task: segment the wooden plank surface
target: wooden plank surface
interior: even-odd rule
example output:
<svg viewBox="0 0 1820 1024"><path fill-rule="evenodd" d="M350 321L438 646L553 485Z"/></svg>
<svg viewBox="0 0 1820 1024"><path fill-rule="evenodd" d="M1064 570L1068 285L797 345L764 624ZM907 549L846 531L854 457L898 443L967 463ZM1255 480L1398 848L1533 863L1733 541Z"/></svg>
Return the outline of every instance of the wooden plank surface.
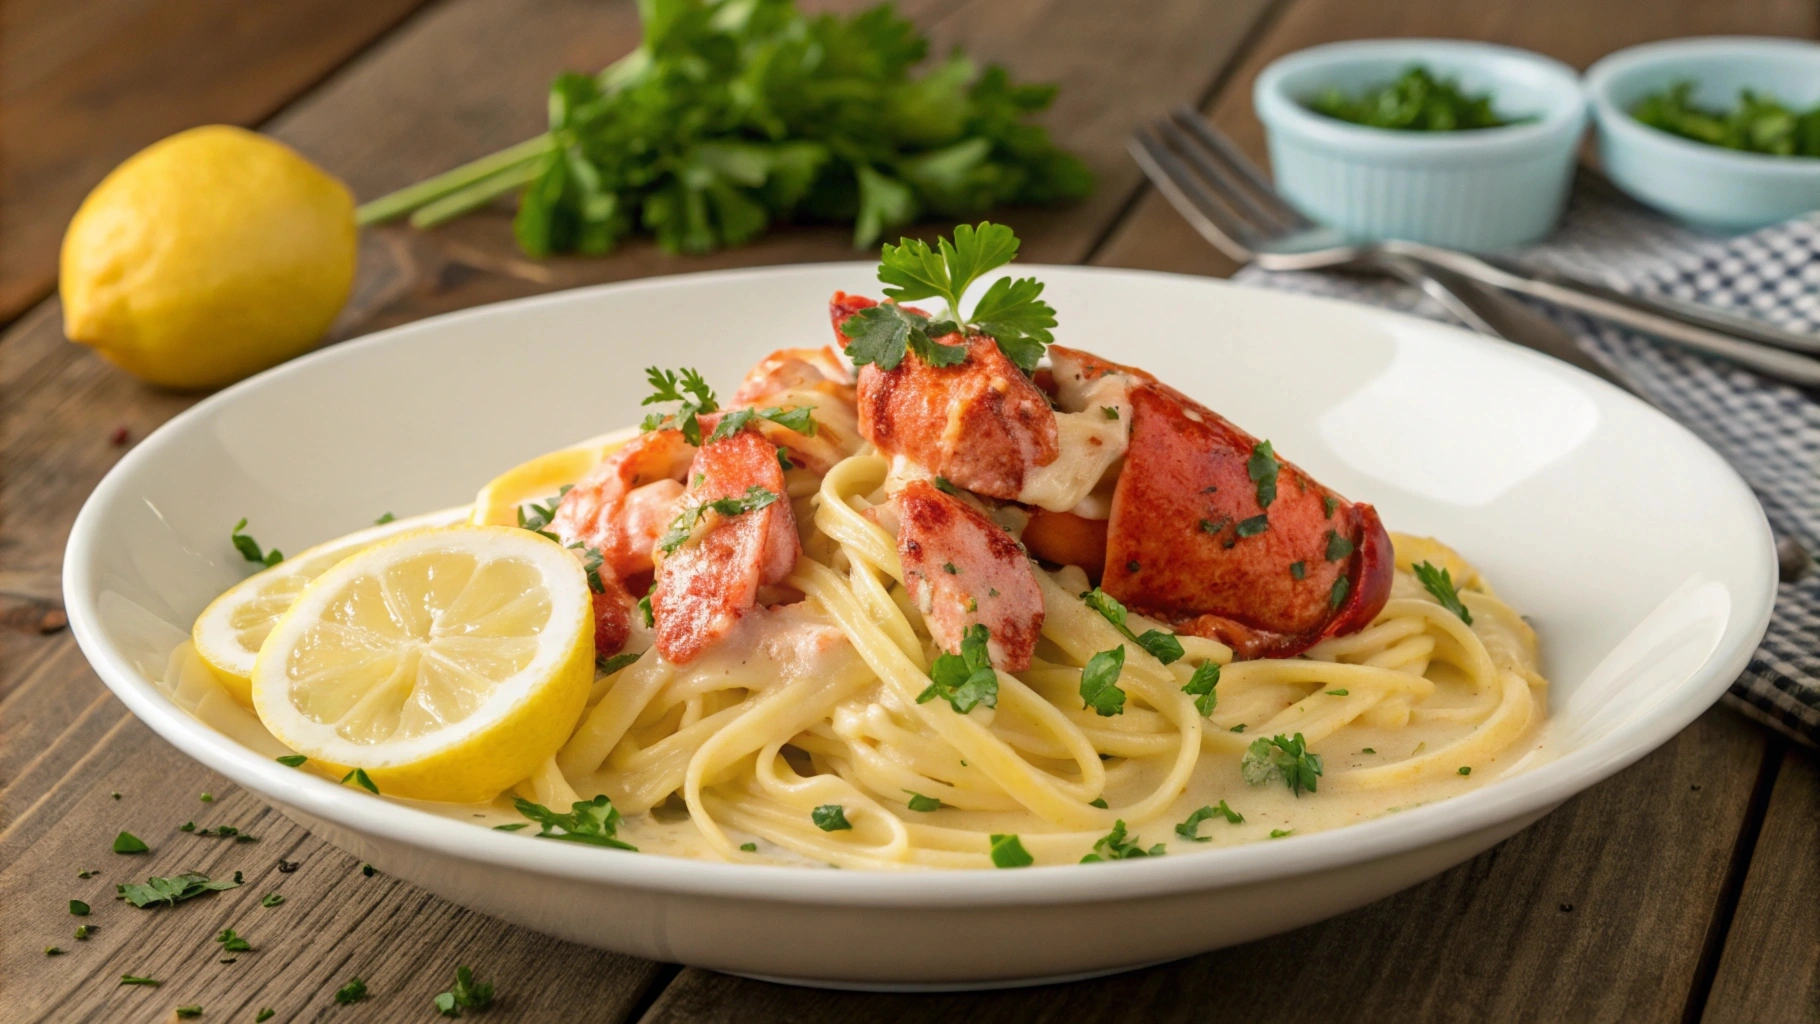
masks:
<svg viewBox="0 0 1820 1024"><path fill-rule="evenodd" d="M1812 750L1796 748L1788 751L1781 764L1749 870L1705 1009L1708 1024L1754 1024L1761 1021L1820 1021L1820 757Z"/></svg>
<svg viewBox="0 0 1820 1024"><path fill-rule="evenodd" d="M0 5L0 206L0 325L51 291L62 230L85 194L119 161L153 141L184 128L207 123L258 124L419 6L420 0L13 0Z"/></svg>
<svg viewBox="0 0 1820 1024"><path fill-rule="evenodd" d="M348 884L348 859L238 796L246 820L267 833L260 843L210 850L205 861L175 841L140 859L104 852L118 827L163 831L198 814L198 792L225 793L227 783L172 750L124 712L93 676L66 633L38 631L56 620L61 550L79 502L122 453L108 438L122 424L136 440L190 403L191 398L150 391L62 339L54 300L31 310L0 342L0 619L0 880L0 905L30 908L31 924L0 935L0 978L38 977L26 1019L156 1019L183 1002L243 1010L284 1003L279 1019L313 1020L333 1010L327 996L349 972L386 980L362 1019L418 1019L457 961L531 980L538 991L587 995L589 1019L614 1020L637 1000L653 976L651 965L559 944L464 912L407 887ZM369 197L535 133L542 125L546 81L557 69L601 67L633 46L638 26L630 4L574 0L449 0L419 16L268 127ZM1079 262L1112 226L1139 186L1138 174L1122 156L1122 127L1150 111L1203 97L1265 3L1248 0L1209 11L1191 0L1153 4L1145 21L1110 19L1088 0L1009 2L920 0L900 7L932 33L938 53L956 43L1027 78L1061 78L1066 84L1054 121L1058 136L1103 175L1096 197L1065 212L1022 212L1014 217L1031 259ZM425 235L394 227L366 234L357 294L336 330L343 336L453 308L582 283L721 266L849 257L845 231L783 231L760 245L699 260L670 257L637 243L608 259L530 263L515 254L501 212ZM97 935L80 945L66 940L64 875L101 856L108 886L130 858L138 874L251 867L248 887L160 913L97 902ZM287 907L320 905L324 914L233 965L215 965L204 937L241 919L258 924L279 911L255 908L280 850L323 868L286 877ZM145 969L167 980L159 990L110 990L110 979ZM506 1019L535 1019L536 994L524 991L507 1004ZM128 803L114 804L105 794L145 778ZM416 917L421 934L372 926ZM41 948L52 941L71 951L46 961Z"/></svg>

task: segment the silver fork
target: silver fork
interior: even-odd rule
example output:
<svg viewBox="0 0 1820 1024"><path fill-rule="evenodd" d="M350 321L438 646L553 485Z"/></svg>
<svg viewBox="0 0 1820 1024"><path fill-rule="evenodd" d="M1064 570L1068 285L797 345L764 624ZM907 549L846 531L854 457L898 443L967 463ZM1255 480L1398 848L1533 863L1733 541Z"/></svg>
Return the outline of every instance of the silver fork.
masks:
<svg viewBox="0 0 1820 1024"><path fill-rule="evenodd" d="M1263 247L1275 240L1290 240L1324 231L1284 202L1253 164L1193 112L1183 110L1158 126L1157 135L1141 133L1133 137L1130 151L1154 183L1202 235L1232 258L1273 268L1273 255ZM1479 279L1446 264L1427 261L1389 246L1353 245L1344 260L1330 254L1314 265L1278 266L1282 269L1355 268L1393 275L1421 289L1475 330L1503 338L1579 367L1649 402L1630 383L1590 356L1572 336L1545 317ZM1814 563L1800 540L1773 528L1780 580L1791 583L1803 577ZM1164 147L1156 135L1176 144ZM1801 359L1783 351L1773 354ZM1751 344L1727 338L1733 345Z"/></svg>
<svg viewBox="0 0 1820 1024"><path fill-rule="evenodd" d="M1689 303L1633 295L1556 274L1536 274L1507 263L1408 241L1358 241L1312 222L1283 200L1255 166L1222 135L1191 109L1181 108L1131 137L1128 148L1136 161L1165 197L1205 239L1234 259L1272 270L1359 269L1405 277L1425 267L1438 267L1486 285L1529 296L1654 335L1687 348L1738 363L1769 376L1807 387L1820 387L1820 361L1796 352L1820 352L1820 339Z"/></svg>

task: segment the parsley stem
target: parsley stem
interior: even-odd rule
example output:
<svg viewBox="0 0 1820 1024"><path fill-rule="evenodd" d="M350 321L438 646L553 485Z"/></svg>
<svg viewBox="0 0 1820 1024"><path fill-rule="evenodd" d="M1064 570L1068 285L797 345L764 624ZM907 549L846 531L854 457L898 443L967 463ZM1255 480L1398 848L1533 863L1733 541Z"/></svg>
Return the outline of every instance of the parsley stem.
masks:
<svg viewBox="0 0 1820 1024"><path fill-rule="evenodd" d="M538 156L507 167L476 182L418 207L410 216L410 224L416 229L428 229L458 218L489 203L497 197L529 183L541 174L543 166L542 153Z"/></svg>
<svg viewBox="0 0 1820 1024"><path fill-rule="evenodd" d="M428 204L460 192L517 165L540 158L555 147L555 139L548 132L363 204L356 211L357 224L365 226L395 219Z"/></svg>

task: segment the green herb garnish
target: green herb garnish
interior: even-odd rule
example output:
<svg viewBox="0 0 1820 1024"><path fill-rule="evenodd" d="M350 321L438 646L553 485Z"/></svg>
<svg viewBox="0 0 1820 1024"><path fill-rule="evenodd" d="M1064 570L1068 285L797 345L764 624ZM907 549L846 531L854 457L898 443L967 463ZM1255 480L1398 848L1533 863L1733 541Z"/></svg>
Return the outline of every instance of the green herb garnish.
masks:
<svg viewBox="0 0 1820 1024"><path fill-rule="evenodd" d="M1026 372L1032 372L1053 338L1054 310L1039 299L1044 286L1034 279L1000 278L976 303L971 320L960 317L960 300L968 286L985 274L1014 260L1020 243L1009 227L983 221L979 226L956 225L953 242L941 237L934 250L919 240L904 238L899 245L884 244L878 275L892 301L862 310L842 323L841 332L851 340L846 352L856 365L872 363L887 371L897 368L907 349L930 366L950 366L965 360L965 344L945 345L936 340L962 332L992 337L1008 358ZM913 312L897 303L940 297L947 302L947 319L938 320Z"/></svg>
<svg viewBox="0 0 1820 1024"><path fill-rule="evenodd" d="M264 552L261 547L252 537L241 532L247 526L248 520L243 517L233 528L230 535L231 542L245 560L269 568L278 564L284 559L281 553L276 547Z"/></svg>
<svg viewBox="0 0 1820 1024"><path fill-rule="evenodd" d="M494 984L475 981L471 969L465 966L457 966L455 984L450 990L437 994L432 1003L443 1017L459 1018L464 1010L483 1010L490 1006L494 996Z"/></svg>
<svg viewBox="0 0 1820 1024"><path fill-rule="evenodd" d="M1254 536L1263 532L1268 528L1268 514L1262 514L1239 521L1235 528L1236 535L1242 538Z"/></svg>
<svg viewBox="0 0 1820 1024"><path fill-rule="evenodd" d="M689 507L675 517L667 531L656 543L666 554L672 554L686 543L710 510L724 517L730 517L765 508L778 500L779 496L759 485L749 485L743 496L729 496Z"/></svg>
<svg viewBox="0 0 1820 1024"><path fill-rule="evenodd" d="M1017 868L1034 864L1034 858L1023 846L1018 835L1012 834L990 834L989 839L989 857L996 868Z"/></svg>
<svg viewBox="0 0 1820 1024"><path fill-rule="evenodd" d="M757 852L758 848L756 842L747 842L740 845L739 849L744 852Z"/></svg>
<svg viewBox="0 0 1820 1024"><path fill-rule="evenodd" d="M1305 579L1306 573L1305 561L1298 561L1290 564L1290 573L1293 579L1300 581Z"/></svg>
<svg viewBox="0 0 1820 1024"><path fill-rule="evenodd" d="M85 902L78 900L72 899L68 901L69 914L76 916L88 916L91 911L90 906Z"/></svg>
<svg viewBox="0 0 1820 1024"><path fill-rule="evenodd" d="M941 809L943 805L940 799L922 795L909 790L905 790L910 796L907 806L911 811L922 812L930 812Z"/></svg>
<svg viewBox="0 0 1820 1024"><path fill-rule="evenodd" d="M246 939L238 935L235 930L230 928L222 931L214 940L222 946L222 952L235 952L252 951L250 944Z"/></svg>
<svg viewBox="0 0 1820 1024"><path fill-rule="evenodd" d="M121 975L120 985L160 986L162 982L147 976Z"/></svg>
<svg viewBox="0 0 1820 1024"><path fill-rule="evenodd" d="M1471 94L1461 90L1456 79L1436 77L1428 68L1418 65L1410 68L1394 81L1351 97L1337 89L1329 89L1307 102L1308 108L1327 117L1375 128L1408 131L1448 131L1488 129L1519 123L1518 119L1504 118L1494 111L1490 93Z"/></svg>
<svg viewBox="0 0 1820 1024"><path fill-rule="evenodd" d="M1182 687L1182 692L1195 697L1195 708L1202 717L1209 717L1217 706L1218 698L1216 689L1221 673L1221 667L1217 662L1207 661L1198 666L1189 682Z"/></svg>
<svg viewBox="0 0 1820 1024"><path fill-rule="evenodd" d="M597 658L597 671L604 675L611 675L638 661L642 655L641 653L622 652L611 656L603 658Z"/></svg>
<svg viewBox="0 0 1820 1024"><path fill-rule="evenodd" d="M354 977L336 991L334 998L336 1003L344 1005L351 1004L365 999L368 995L367 985L358 977Z"/></svg>
<svg viewBox="0 0 1820 1024"><path fill-rule="evenodd" d="M375 795L379 795L380 790L363 768L354 768L339 781L344 785L351 781Z"/></svg>
<svg viewBox="0 0 1820 1024"><path fill-rule="evenodd" d="M1247 462L1248 476L1255 485L1257 503L1261 509L1266 509L1275 501L1277 479L1280 469L1280 464L1274 455L1273 447L1269 440L1263 440L1256 445Z"/></svg>
<svg viewBox="0 0 1820 1024"><path fill-rule="evenodd" d="M1241 776L1249 785L1261 785L1273 778L1281 778L1298 798L1303 789L1315 793L1318 777L1323 774L1322 758L1308 751L1302 734L1296 733L1293 738L1278 735L1269 739L1261 738L1253 742L1241 760Z"/></svg>
<svg viewBox="0 0 1820 1024"><path fill-rule="evenodd" d="M135 854L148 852L149 848L142 840L129 832L121 831L114 840L112 846L113 852L120 854Z"/></svg>
<svg viewBox="0 0 1820 1024"><path fill-rule="evenodd" d="M1325 554L1326 561L1339 561L1351 555L1354 549L1354 544L1334 530L1329 530Z"/></svg>
<svg viewBox="0 0 1820 1024"><path fill-rule="evenodd" d="M1336 579L1330 592L1329 603L1331 609L1338 609L1345 601L1350 588L1350 582L1348 578L1342 575Z"/></svg>
<svg viewBox="0 0 1820 1024"><path fill-rule="evenodd" d="M255 1024L261 1024L275 1015L275 1010L271 1008L267 1007L259 1010L255 1018Z"/></svg>
<svg viewBox="0 0 1820 1024"><path fill-rule="evenodd" d="M1419 581L1442 606L1455 613L1465 624L1469 625L1473 622L1469 609L1463 604L1448 570L1436 567L1425 561L1414 566L1413 571Z"/></svg>
<svg viewBox="0 0 1820 1024"><path fill-rule="evenodd" d="M1469 766L1462 766L1457 770L1459 775L1464 776L1469 776L1473 769Z"/></svg>
<svg viewBox="0 0 1820 1024"><path fill-rule="evenodd" d="M192 1005L180 1006L174 1008L174 1015L180 1019L191 1019L200 1017L203 1012L203 1007L197 1003Z"/></svg>
<svg viewBox="0 0 1820 1024"><path fill-rule="evenodd" d="M1273 839L1286 837L1294 834L1294 829L1273 829L1269 834L1269 838Z"/></svg>
<svg viewBox="0 0 1820 1024"><path fill-rule="evenodd" d="M1160 856L1165 854L1165 845L1161 843L1155 844L1146 850L1139 843L1137 837L1133 836L1127 841L1127 824L1120 818L1108 834L1094 843L1093 851L1082 858L1080 863L1087 863Z"/></svg>
<svg viewBox="0 0 1820 1024"><path fill-rule="evenodd" d="M815 436L817 425L812 407L770 407L764 409L742 408L730 410L723 415L706 440L710 442L732 436L740 431L755 418L770 420L790 430L808 437Z"/></svg>
<svg viewBox="0 0 1820 1024"><path fill-rule="evenodd" d="M74 931L74 939L81 941L86 941L94 930L95 926L84 924L76 927Z"/></svg>
<svg viewBox="0 0 1820 1024"><path fill-rule="evenodd" d="M1665 90L1647 95L1631 107L1631 116L1645 125L1697 142L1735 150L1777 156L1820 157L1820 106L1801 111L1788 107L1773 97L1750 89L1740 89L1737 105L1729 110L1698 106L1691 98L1697 84L1680 80Z"/></svg>
<svg viewBox="0 0 1820 1024"><path fill-rule="evenodd" d="M1121 675L1125 659L1123 645L1093 655L1082 670L1079 692L1086 708L1090 708L1101 716L1108 717L1123 713L1126 695L1116 684Z"/></svg>
<svg viewBox="0 0 1820 1024"><path fill-rule="evenodd" d="M374 525L384 525L393 522L397 518L389 511L382 514L373 521Z"/></svg>
<svg viewBox="0 0 1820 1024"><path fill-rule="evenodd" d="M919 704L936 699L946 700L955 712L967 715L975 706L996 707L999 688L997 674L990 662L988 646L991 637L985 624L975 623L968 628L963 637L959 654L945 652L937 656L931 667L931 684L915 698Z"/></svg>
<svg viewBox="0 0 1820 1024"><path fill-rule="evenodd" d="M852 826L845 816L843 806L836 804L826 804L814 808L811 813L812 822L824 832L851 830Z"/></svg>
<svg viewBox="0 0 1820 1024"><path fill-rule="evenodd" d="M635 851L636 847L615 837L622 816L603 793L588 801L573 802L571 813L557 813L542 805L520 798L515 798L514 805L518 812L541 827L537 837Z"/></svg>
<svg viewBox="0 0 1820 1024"><path fill-rule="evenodd" d="M683 368L680 373L653 366L646 369L647 379L654 392L641 401L642 406L675 401L681 403L674 414L654 413L647 415L640 428L649 431L672 425L679 429L689 444L699 447L703 442L698 415L718 411L717 397L698 371L692 368Z"/></svg>
<svg viewBox="0 0 1820 1024"><path fill-rule="evenodd" d="M293 754L274 758L277 762L286 766L295 768L299 767L308 761L307 756L299 754Z"/></svg>
<svg viewBox="0 0 1820 1024"><path fill-rule="evenodd" d="M1176 635L1152 628L1141 635L1136 635L1127 626L1128 611L1124 605L1098 587L1082 595L1083 602L1096 611L1128 639L1137 644L1165 665L1180 659L1185 651Z"/></svg>
<svg viewBox="0 0 1820 1024"><path fill-rule="evenodd" d="M271 908L279 906L285 902L285 898L282 894L275 892L271 892L262 897L260 905L266 908Z"/></svg>
<svg viewBox="0 0 1820 1024"><path fill-rule="evenodd" d="M1243 816L1229 807L1222 799L1217 806L1211 805L1202 807L1192 812L1186 820L1176 825L1175 830L1177 834L1196 842L1210 842L1212 838L1198 835L1198 828L1202 822L1215 817L1223 817L1231 824L1237 825L1244 822Z"/></svg>

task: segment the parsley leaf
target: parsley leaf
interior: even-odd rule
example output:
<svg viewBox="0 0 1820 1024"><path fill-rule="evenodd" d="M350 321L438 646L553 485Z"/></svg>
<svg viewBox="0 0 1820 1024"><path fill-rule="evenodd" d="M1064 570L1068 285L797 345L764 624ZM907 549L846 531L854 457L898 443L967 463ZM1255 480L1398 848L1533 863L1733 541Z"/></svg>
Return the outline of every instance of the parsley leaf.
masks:
<svg viewBox="0 0 1820 1024"><path fill-rule="evenodd" d="M146 976L121 975L120 985L137 985L157 987L163 983L159 980Z"/></svg>
<svg viewBox="0 0 1820 1024"><path fill-rule="evenodd" d="M200 1017L205 1009L199 1004L180 1006L173 1009L174 1015L180 1019L191 1019Z"/></svg>
<svg viewBox="0 0 1820 1024"><path fill-rule="evenodd" d="M116 886L117 894L141 910L162 903L171 907L177 902L210 892L232 889L242 884L242 873L237 871L231 881L212 881L206 876L196 872L187 872L174 877L150 877L145 885L129 883Z"/></svg>
<svg viewBox="0 0 1820 1024"><path fill-rule="evenodd" d="M261 900L261 907L270 908L276 907L284 903L285 898L281 893L273 892L265 895Z"/></svg>
<svg viewBox="0 0 1820 1024"><path fill-rule="evenodd" d="M657 546L667 554L673 554L689 540L695 529L711 510L723 517L730 517L765 508L778 500L779 496L759 485L749 485L743 496L721 498L686 508L673 519L667 531L657 542Z"/></svg>
<svg viewBox="0 0 1820 1024"><path fill-rule="evenodd" d="M1120 819L1115 821L1111 831L1094 844L1093 851L1082 858L1081 863L1087 863L1160 856L1165 853L1165 845L1161 843L1155 844L1147 850L1141 846L1137 837L1132 835L1127 842L1127 825Z"/></svg>
<svg viewBox="0 0 1820 1024"><path fill-rule="evenodd" d="M464 1010L483 1010L490 1006L494 995L494 984L475 982L471 969L465 966L457 966L453 989L437 994L432 1003L443 1017L459 1018Z"/></svg>
<svg viewBox="0 0 1820 1024"><path fill-rule="evenodd" d="M595 796L592 800L573 802L571 813L557 813L542 805L516 797L513 804L520 814L541 826L537 837L635 851L637 847L616 838L617 828L622 817L605 794Z"/></svg>
<svg viewBox="0 0 1820 1024"><path fill-rule="evenodd" d="M520 528L532 531L551 540L561 543L560 537L552 531L546 529L556 516L562 498L571 487L564 485L556 495L549 498L541 505L533 502L522 505L516 509L517 523ZM525 512L528 506L530 513Z"/></svg>
<svg viewBox="0 0 1820 1024"><path fill-rule="evenodd" d="M643 624L646 629L654 628L654 610L652 604L652 595L657 587L654 580L652 586L642 598L636 603L636 607L641 616Z"/></svg>
<svg viewBox="0 0 1820 1024"><path fill-rule="evenodd" d="M222 931L214 940L222 946L222 952L240 952L253 950L249 941L237 934L234 929L229 928Z"/></svg>
<svg viewBox="0 0 1820 1024"><path fill-rule="evenodd" d="M860 310L841 324L841 332L851 340L845 351L856 367L871 363L885 370L893 370L901 363L907 350L931 366L944 367L963 363L967 354L967 346L942 344L937 339L954 334L959 328L951 321L933 321L928 317L890 301Z"/></svg>
<svg viewBox="0 0 1820 1024"><path fill-rule="evenodd" d="M396 520L396 516L389 511L382 514L373 521L373 525L384 525L392 522Z"/></svg>
<svg viewBox="0 0 1820 1024"><path fill-rule="evenodd" d="M354 768L339 781L344 785L351 781L375 795L379 795L380 790L363 768Z"/></svg>
<svg viewBox="0 0 1820 1024"><path fill-rule="evenodd" d="M806 407L772 407L764 409L742 408L728 411L720 419L706 440L711 442L732 436L740 431L755 418L767 419L800 434L811 437L815 435L816 425L812 408Z"/></svg>
<svg viewBox="0 0 1820 1024"><path fill-rule="evenodd" d="M76 916L88 916L92 910L87 903L79 900L72 899L68 901L69 914Z"/></svg>
<svg viewBox="0 0 1820 1024"><path fill-rule="evenodd" d="M281 553L276 547L264 552L261 547L252 537L241 532L247 525L249 520L242 518L233 528L230 535L232 543L245 560L269 568L278 564L284 559Z"/></svg>
<svg viewBox="0 0 1820 1024"><path fill-rule="evenodd" d="M1229 807L1223 799L1217 806L1204 806L1191 813L1187 819L1175 826L1176 834L1197 842L1211 842L1211 837L1202 836L1198 834L1199 825L1204 821L1217 817L1223 817L1230 823L1235 825L1243 822L1243 816Z"/></svg>
<svg viewBox="0 0 1820 1024"><path fill-rule="evenodd" d="M1086 706L1105 718L1123 713L1126 695L1116 684L1121 674L1125 659L1123 645L1094 654L1082 670L1079 692Z"/></svg>
<svg viewBox="0 0 1820 1024"><path fill-rule="evenodd" d="M1018 835L1012 834L990 834L989 839L989 857L996 868L1016 868L1034 865L1034 858L1023 846Z"/></svg>
<svg viewBox="0 0 1820 1024"><path fill-rule="evenodd" d="M936 658L931 668L931 684L915 698L919 704L940 698L947 701L956 713L967 714L977 706L996 707L999 689L998 677L990 661L988 647L990 633L984 624L974 623L963 636L960 654L944 653Z"/></svg>
<svg viewBox="0 0 1820 1024"><path fill-rule="evenodd" d="M843 806L836 804L826 804L814 808L811 813L812 822L824 832L851 830L852 826L845 816Z"/></svg>
<svg viewBox="0 0 1820 1024"><path fill-rule="evenodd" d="M286 755L275 758L277 762L286 766L295 768L300 766L307 762L307 756L299 754L294 754L290 755Z"/></svg>
<svg viewBox="0 0 1820 1024"><path fill-rule="evenodd" d="M149 848L143 841L129 832L122 831L116 836L112 846L113 852L120 854L134 854L148 852Z"/></svg>
<svg viewBox="0 0 1820 1024"><path fill-rule="evenodd" d="M333 994L336 1004L348 1005L366 999L368 995L367 985L358 977L353 977Z"/></svg>
<svg viewBox="0 0 1820 1024"><path fill-rule="evenodd" d="M1338 609L1345 601L1350 588L1350 581L1346 576L1341 576L1336 579L1330 592L1329 604L1331 609Z"/></svg>
<svg viewBox="0 0 1820 1024"><path fill-rule="evenodd" d="M1272 445L1269 440L1263 440L1256 445L1247 463L1248 476L1256 486L1256 497L1260 509L1266 509L1275 501L1277 480L1279 474L1280 464L1275 457Z"/></svg>
<svg viewBox="0 0 1820 1024"><path fill-rule="evenodd" d="M1334 530L1329 529L1325 555L1327 561L1339 561L1351 555L1354 549L1354 544Z"/></svg>
<svg viewBox="0 0 1820 1024"><path fill-rule="evenodd" d="M905 790L910 796L908 807L911 811L922 812L930 812L940 809L943 805L940 799L922 795L909 790Z"/></svg>
<svg viewBox="0 0 1820 1024"><path fill-rule="evenodd" d="M1260 738L1252 743L1241 761L1241 776L1249 785L1261 785L1273 778L1281 778L1298 798L1303 789L1315 793L1318 777L1324 773L1320 755L1308 752L1302 734L1296 733L1293 738L1278 735L1268 739Z"/></svg>
<svg viewBox="0 0 1820 1024"><path fill-rule="evenodd" d="M1197 667L1189 682L1182 687L1182 692L1194 696L1196 710L1203 717L1209 717L1218 705L1218 695L1215 688L1220 680L1221 665L1212 661L1207 661Z"/></svg>
<svg viewBox="0 0 1820 1024"><path fill-rule="evenodd" d="M655 415L647 418L642 427L647 431L659 428L673 419L689 444L699 447L703 442L698 415L715 412L719 408L715 394L698 371L692 368L683 368L680 373L653 366L646 369L647 380L654 391L640 403L645 406L673 401L681 403L676 413L669 416Z"/></svg>
<svg viewBox="0 0 1820 1024"><path fill-rule="evenodd" d="M1268 517L1266 513L1242 520L1235 525L1235 534L1242 538L1254 536L1263 532L1268 528Z"/></svg>
<svg viewBox="0 0 1820 1024"><path fill-rule="evenodd" d="M1458 592L1448 570L1438 568L1425 561L1413 567L1414 574L1421 583L1436 599L1442 606L1455 613L1465 624L1470 625L1473 621L1470 612L1460 599Z"/></svg>
<svg viewBox="0 0 1820 1024"><path fill-rule="evenodd" d="M1053 343L1052 329L1057 323L1054 309L1039 299L1045 285L1032 278L1000 278L991 285L975 306L971 326L994 339L1007 357L1027 373L1033 372L1049 344Z"/></svg>
<svg viewBox="0 0 1820 1024"><path fill-rule="evenodd" d="M609 657L597 659L597 671L604 675L611 675L638 661L642 655L641 653L622 652Z"/></svg>
<svg viewBox="0 0 1820 1024"><path fill-rule="evenodd" d="M937 475L932 478L931 483L938 490L950 495L958 496L964 493L955 485L944 476Z"/></svg>
<svg viewBox="0 0 1820 1024"><path fill-rule="evenodd" d="M1124 636L1140 646L1163 664L1167 665L1182 658L1184 650L1175 635L1156 629L1148 630L1140 636L1133 633L1126 625L1128 611L1123 604L1098 587L1082 596L1082 600L1110 623Z"/></svg>

